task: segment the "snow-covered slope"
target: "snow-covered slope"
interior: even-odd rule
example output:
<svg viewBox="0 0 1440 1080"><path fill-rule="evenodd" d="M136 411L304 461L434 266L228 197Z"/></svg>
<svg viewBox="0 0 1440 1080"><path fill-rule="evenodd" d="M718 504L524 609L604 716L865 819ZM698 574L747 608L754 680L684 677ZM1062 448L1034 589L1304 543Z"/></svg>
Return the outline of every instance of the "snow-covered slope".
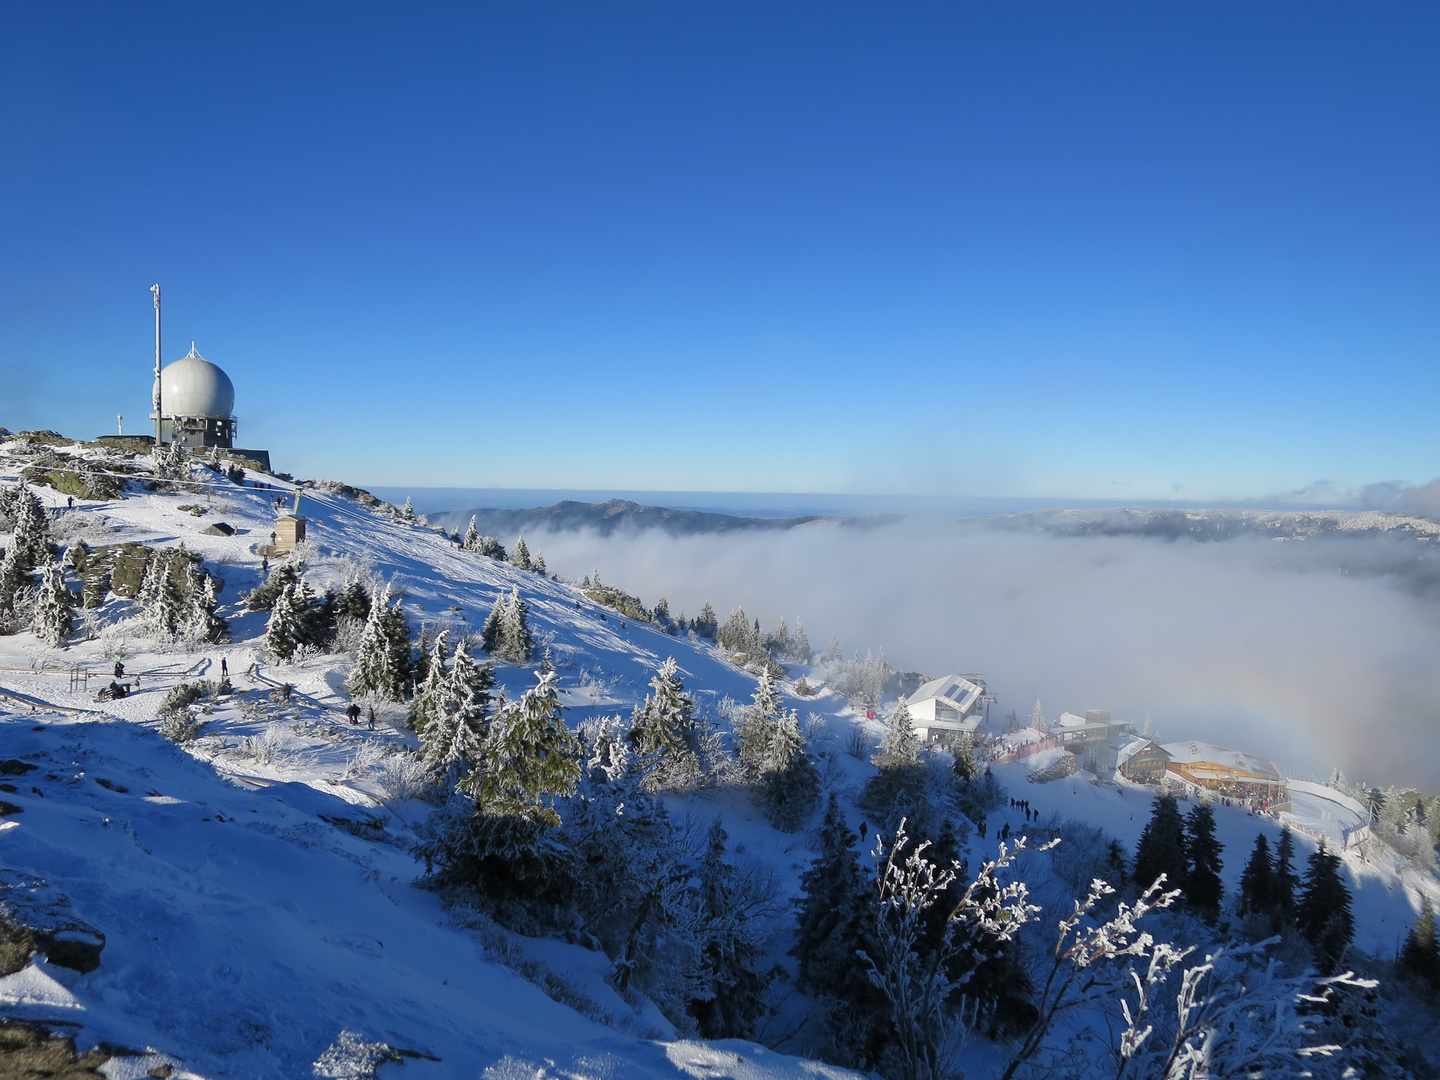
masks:
<svg viewBox="0 0 1440 1080"><path fill-rule="evenodd" d="M100 968L84 975L38 961L0 982L0 1008L10 1015L76 1024L83 1047L100 1041L166 1053L195 1076L244 1078L303 1077L343 1033L413 1053L379 1075L470 1077L805 1077L841 1075L840 1070L745 1043L708 1044L678 1039L657 1011L627 1003L605 983L605 956L558 940L526 941L473 917L461 919L416 885L411 826L428 808L399 797L385 778L386 748L415 740L389 715L373 731L346 723L346 655L319 654L282 667L267 664L259 645L266 615L243 610L238 597L261 582L259 545L269 543L278 497L293 498L294 484L252 475L264 488L213 479L198 494L134 491L116 500L65 507L65 497L39 487L61 539L190 548L226 583L221 613L231 621L233 644L161 652L127 628L127 602L112 599L99 613L92 638L52 651L27 632L0 639L0 756L36 767L5 779L15 790L0 796L21 811L0 819L0 858L12 872L46 879L107 939ZM359 577L391 583L411 624L477 631L496 600L518 586L527 600L537 646L554 656L568 722L631 712L661 661L671 655L705 715L724 725L724 699L749 700L756 681L707 645L670 636L597 607L576 588L459 549L444 534L369 511L343 495L306 488L301 509L308 522L305 578L320 589ZM1050 816L1088 821L1132 850L1151 808L1146 790L1096 784L1083 772L1046 785L1027 783L1025 765L996 770L1012 793L1039 813L1003 806L990 820L990 840L962 836L963 854L975 867L1004 827L1018 836ZM1346 852L1356 899L1359 946L1388 955L1411 921L1422 891L1440 900L1434 883L1376 847ZM767 866L790 896L812 854L813 836L771 830L743 790L721 787L673 802L676 819L703 825L721 816L734 848ZM844 752L854 730L873 746L881 728L829 692L785 701L802 712L827 788L852 801L871 766ZM217 704L204 737L182 749L160 737L154 716L165 690L182 678L216 678L223 659L240 695ZM1215 810L1231 894L1256 832L1278 833L1277 822L1221 806ZM1343 803L1297 799L1295 824L1323 836L1354 825ZM1057 914L1068 905L1060 851L1030 857L1039 876L1058 868L1037 892ZM116 703L94 701L117 656L139 680L139 692ZM532 668L499 664L496 676L512 700L535 682ZM789 923L777 917L772 959L783 963ZM974 1075L984 1075L995 1051L976 1043ZM231 537L204 533L217 520L239 530ZM290 701L269 699L282 683L294 687ZM1301 860L1315 841L1299 836ZM0 483L17 472L0 462Z"/></svg>

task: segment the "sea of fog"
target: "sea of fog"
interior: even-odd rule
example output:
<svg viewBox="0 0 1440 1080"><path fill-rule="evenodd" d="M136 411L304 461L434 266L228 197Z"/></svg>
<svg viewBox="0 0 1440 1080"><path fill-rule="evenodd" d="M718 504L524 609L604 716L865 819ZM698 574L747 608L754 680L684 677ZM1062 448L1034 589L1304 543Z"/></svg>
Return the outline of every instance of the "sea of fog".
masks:
<svg viewBox="0 0 1440 1080"><path fill-rule="evenodd" d="M884 648L895 667L927 673L982 672L999 699L998 712L1027 717L1038 699L1051 718L1068 709L1107 708L1140 724L1148 713L1163 740L1198 738L1271 757L1293 777L1323 778L1338 765L1353 779L1440 789L1440 755L1433 753L1440 707L1440 545L1400 532L1281 541L1249 534L1212 542L1130 535L1067 535L1015 528L1004 520L933 513L859 526L824 522L789 530L676 537L656 531L618 533L605 539L591 532L527 533L529 548L543 551L551 572L576 580L593 570L651 603L664 595L674 612L696 613L707 599L723 617L738 604L765 626L802 620L817 650L835 635L847 653ZM819 512L822 506L791 496L782 512ZM755 502L732 501L731 510L757 514ZM719 499L689 503L697 509L721 509ZM650 492L634 500L663 505Z"/></svg>

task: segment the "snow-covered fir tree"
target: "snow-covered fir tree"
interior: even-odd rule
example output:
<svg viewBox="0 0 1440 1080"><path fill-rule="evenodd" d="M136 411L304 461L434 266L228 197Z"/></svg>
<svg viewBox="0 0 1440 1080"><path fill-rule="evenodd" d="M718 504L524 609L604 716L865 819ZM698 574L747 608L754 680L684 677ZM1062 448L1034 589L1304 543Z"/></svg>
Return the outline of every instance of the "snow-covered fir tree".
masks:
<svg viewBox="0 0 1440 1080"><path fill-rule="evenodd" d="M547 826L561 824L553 803L572 793L580 774L578 741L563 721L554 675L540 675L537 685L496 716L484 741L480 766L462 783L473 796L479 812L488 816L519 818Z"/></svg>
<svg viewBox="0 0 1440 1080"><path fill-rule="evenodd" d="M456 649L451 671L446 675L441 667L443 681L437 693L438 701L425 727L421 730L422 760L447 787L453 787L480 765L487 730L488 712L494 680L490 665L477 665L468 655L462 642Z"/></svg>
<svg viewBox="0 0 1440 1080"><path fill-rule="evenodd" d="M32 627L37 637L52 647L61 648L65 646L72 629L74 598L66 584L62 562L58 561L45 569L43 574L32 620Z"/></svg>
<svg viewBox="0 0 1440 1080"><path fill-rule="evenodd" d="M698 759L694 700L685 692L674 657L667 657L650 682L650 693L632 715L629 739L636 753L649 760L646 769L647 782L652 790L685 787L699 777L700 768Z"/></svg>
<svg viewBox="0 0 1440 1080"><path fill-rule="evenodd" d="M723 626L719 628L716 637L717 645L730 652L749 652L753 647L751 625L743 609L738 607L733 610Z"/></svg>
<svg viewBox="0 0 1440 1080"><path fill-rule="evenodd" d="M28 573L45 564L50 557L50 530L49 519L39 498L22 483L16 495L12 512L14 523L11 545L24 570Z"/></svg>
<svg viewBox="0 0 1440 1080"><path fill-rule="evenodd" d="M403 699L409 676L408 666L397 665L399 651L395 639L397 627L404 633L404 616L399 610L398 599L391 605L389 586L383 586L372 595L370 612L360 638L348 682L352 695L358 696L369 693L379 694L398 701ZM408 659L408 632L404 650Z"/></svg>
<svg viewBox="0 0 1440 1080"><path fill-rule="evenodd" d="M287 584L276 599L271 609L265 632L265 655L271 662L287 662L293 657L296 649L303 639L304 633L295 603L296 589L295 584Z"/></svg>
<svg viewBox="0 0 1440 1080"><path fill-rule="evenodd" d="M508 599L507 594L498 595L491 610L482 627L481 638L482 649L493 655L497 653L500 647L501 639L501 631Z"/></svg>
<svg viewBox="0 0 1440 1080"><path fill-rule="evenodd" d="M819 806L821 781L814 763L806 752L797 711L790 710L777 719L769 749L767 766L761 770L757 786L757 800L771 826L783 832L798 832Z"/></svg>
<svg viewBox="0 0 1440 1080"><path fill-rule="evenodd" d="M400 520L408 523L412 523L416 521L416 513L411 498L407 496L404 504L399 511L398 516Z"/></svg>
<svg viewBox="0 0 1440 1080"><path fill-rule="evenodd" d="M1041 700L1037 699L1030 717L1030 727L1043 734L1049 734L1049 725L1041 704Z"/></svg>
<svg viewBox="0 0 1440 1080"><path fill-rule="evenodd" d="M480 535L477 526L476 516L472 515L470 519L462 541L462 545L467 551L478 552L479 548Z"/></svg>
<svg viewBox="0 0 1440 1080"><path fill-rule="evenodd" d="M528 548L522 535L516 541L512 549L510 559L511 563L519 569L528 571L534 569L529 553Z"/></svg>
<svg viewBox="0 0 1440 1080"><path fill-rule="evenodd" d="M184 597L175 580L176 561L180 556L172 550L156 551L147 564L136 599L137 604L140 608L140 633L162 642L173 642L182 625L184 616Z"/></svg>
<svg viewBox="0 0 1440 1080"><path fill-rule="evenodd" d="M694 630L698 636L714 639L718 632L718 617L708 599L703 605L700 613L694 621Z"/></svg>
<svg viewBox="0 0 1440 1080"><path fill-rule="evenodd" d="M420 652L425 658L424 672L410 705L409 716L409 726L419 734L424 744L427 729L435 718L438 711L444 708L449 681L449 673L447 668L446 631L441 630L436 633L434 641L427 646L422 635Z"/></svg>
<svg viewBox="0 0 1440 1080"><path fill-rule="evenodd" d="M532 562L532 569L537 573L543 576L548 576L548 569L542 553L537 550Z"/></svg>
<svg viewBox="0 0 1440 1080"><path fill-rule="evenodd" d="M700 944L703 985L689 1007L700 1035L707 1039L750 1038L765 1010L763 998L767 983L756 970L763 956L759 935L738 895L736 868L730 860L726 848L728 836L717 817L711 827L698 871L696 888L703 925Z"/></svg>
<svg viewBox="0 0 1440 1080"><path fill-rule="evenodd" d="M518 586L514 586L506 603L499 626L498 643L500 655L516 664L528 664L533 652L533 641L528 622L529 607L520 594Z"/></svg>
<svg viewBox="0 0 1440 1080"><path fill-rule="evenodd" d="M774 767L772 745L775 739L777 722L784 712L780 694L775 678L767 671L762 674L753 697L740 722L737 737L739 758L751 783L757 782L762 772Z"/></svg>
<svg viewBox="0 0 1440 1080"><path fill-rule="evenodd" d="M809 665L813 659L813 655L803 623L797 619L795 631L791 643L791 657L797 663L804 665Z"/></svg>
<svg viewBox="0 0 1440 1080"><path fill-rule="evenodd" d="M901 765L913 765L919 762L919 744L914 732L913 719L906 703L902 701L891 714L887 722L885 732L874 759L875 763L883 768Z"/></svg>

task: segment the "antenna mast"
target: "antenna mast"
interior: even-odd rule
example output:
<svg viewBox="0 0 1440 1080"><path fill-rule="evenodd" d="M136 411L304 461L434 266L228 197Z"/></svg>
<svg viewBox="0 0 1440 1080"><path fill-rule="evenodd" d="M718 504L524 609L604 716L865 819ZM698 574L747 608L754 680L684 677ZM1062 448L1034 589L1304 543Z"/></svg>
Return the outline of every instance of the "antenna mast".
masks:
<svg viewBox="0 0 1440 1080"><path fill-rule="evenodd" d="M161 423L162 394L161 375L161 289L157 282L150 289L154 295L155 317L155 355L153 401L155 424L155 441L157 448L161 445L162 428Z"/></svg>

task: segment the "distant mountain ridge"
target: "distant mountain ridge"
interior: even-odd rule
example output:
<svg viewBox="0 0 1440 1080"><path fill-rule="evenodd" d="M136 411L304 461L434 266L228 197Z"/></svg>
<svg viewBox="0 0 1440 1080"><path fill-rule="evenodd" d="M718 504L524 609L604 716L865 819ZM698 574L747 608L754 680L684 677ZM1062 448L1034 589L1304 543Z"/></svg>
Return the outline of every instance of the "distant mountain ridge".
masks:
<svg viewBox="0 0 1440 1080"><path fill-rule="evenodd" d="M1440 542L1440 523L1404 513L1372 510L1281 511L1258 509L1183 509L1125 508L1041 510L967 520L994 529L1042 532L1066 536L1135 536L1217 542L1244 536L1257 536L1275 539L1302 539L1363 534L1396 533L1421 541Z"/></svg>
<svg viewBox="0 0 1440 1080"><path fill-rule="evenodd" d="M647 506L619 498L600 503L586 503L567 499L551 506L520 509L478 508L428 514L429 520L452 529L464 530L473 514L479 532L507 541L514 536L528 531L575 532L590 528L606 538L617 531L657 529L673 536L681 536L762 530L781 531L829 519L819 515L779 518L746 517L710 512Z"/></svg>

